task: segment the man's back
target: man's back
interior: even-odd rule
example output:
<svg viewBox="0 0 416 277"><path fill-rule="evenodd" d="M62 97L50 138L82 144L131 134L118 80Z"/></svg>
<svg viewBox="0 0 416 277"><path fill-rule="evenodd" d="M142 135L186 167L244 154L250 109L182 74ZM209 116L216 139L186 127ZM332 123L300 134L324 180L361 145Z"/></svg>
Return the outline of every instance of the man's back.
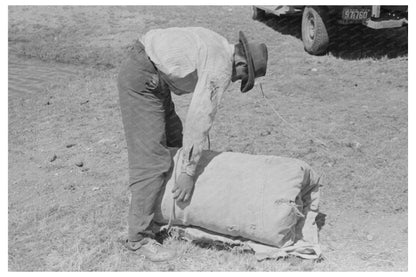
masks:
<svg viewBox="0 0 416 277"><path fill-rule="evenodd" d="M165 76L173 87L174 91L179 94L192 92L200 75L205 71L212 71L229 73L232 65L232 58L234 51L234 46L228 43L226 39L220 35L210 30L200 27L187 27L183 28L175 27L176 28L158 29L152 30L145 34L141 39L145 47L148 56L156 66Z"/></svg>

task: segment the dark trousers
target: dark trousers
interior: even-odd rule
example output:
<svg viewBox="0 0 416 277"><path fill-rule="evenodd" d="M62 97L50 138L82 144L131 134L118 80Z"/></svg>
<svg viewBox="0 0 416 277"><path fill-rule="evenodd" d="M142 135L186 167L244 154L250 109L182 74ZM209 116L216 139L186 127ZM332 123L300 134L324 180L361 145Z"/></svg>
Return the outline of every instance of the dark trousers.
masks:
<svg viewBox="0 0 416 277"><path fill-rule="evenodd" d="M127 145L129 169L129 182L131 194L131 199L128 217L128 239L132 241L139 241L150 232L156 201L164 185L166 176L171 166L172 160L168 147L182 147L182 123L175 111L171 97L171 93L168 87L159 76L158 71L145 53L143 45L138 40L130 51L127 59L122 65L118 77L118 86L121 111Z"/></svg>

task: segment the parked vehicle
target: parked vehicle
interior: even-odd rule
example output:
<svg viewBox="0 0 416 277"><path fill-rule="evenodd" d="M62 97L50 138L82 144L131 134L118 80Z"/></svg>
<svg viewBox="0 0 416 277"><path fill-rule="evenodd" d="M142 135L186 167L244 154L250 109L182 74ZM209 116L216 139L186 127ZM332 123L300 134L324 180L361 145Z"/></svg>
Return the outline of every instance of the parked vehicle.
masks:
<svg viewBox="0 0 416 277"><path fill-rule="evenodd" d="M331 35L328 29L332 24L340 24L344 25L353 24L361 24L373 29L396 28L408 25L408 6L253 6L253 12L252 16L255 20L259 19L267 14L274 14L278 16L287 15L302 15L301 31L303 44L306 51L311 54L317 55L324 54L327 50Z"/></svg>

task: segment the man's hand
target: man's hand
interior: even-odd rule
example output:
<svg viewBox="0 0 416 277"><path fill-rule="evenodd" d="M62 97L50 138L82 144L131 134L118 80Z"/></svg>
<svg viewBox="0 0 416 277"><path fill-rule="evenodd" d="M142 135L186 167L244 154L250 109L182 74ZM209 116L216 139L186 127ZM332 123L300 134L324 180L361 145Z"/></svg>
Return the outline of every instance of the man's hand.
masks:
<svg viewBox="0 0 416 277"><path fill-rule="evenodd" d="M181 173L178 177L178 178L174 187L171 192L174 193L174 198L178 201L185 201L189 200L192 194L194 183L193 177L188 175L185 173Z"/></svg>

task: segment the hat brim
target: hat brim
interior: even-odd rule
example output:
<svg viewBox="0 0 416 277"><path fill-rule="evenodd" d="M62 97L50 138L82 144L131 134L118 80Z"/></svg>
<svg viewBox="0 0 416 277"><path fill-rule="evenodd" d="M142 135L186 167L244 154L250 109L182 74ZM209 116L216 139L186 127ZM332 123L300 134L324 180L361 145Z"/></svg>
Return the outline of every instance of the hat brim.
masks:
<svg viewBox="0 0 416 277"><path fill-rule="evenodd" d="M248 76L241 81L241 86L240 90L244 93L252 89L254 85L255 79L254 65L253 60L248 42L243 32L239 30L239 42L242 44L246 58L247 62Z"/></svg>

